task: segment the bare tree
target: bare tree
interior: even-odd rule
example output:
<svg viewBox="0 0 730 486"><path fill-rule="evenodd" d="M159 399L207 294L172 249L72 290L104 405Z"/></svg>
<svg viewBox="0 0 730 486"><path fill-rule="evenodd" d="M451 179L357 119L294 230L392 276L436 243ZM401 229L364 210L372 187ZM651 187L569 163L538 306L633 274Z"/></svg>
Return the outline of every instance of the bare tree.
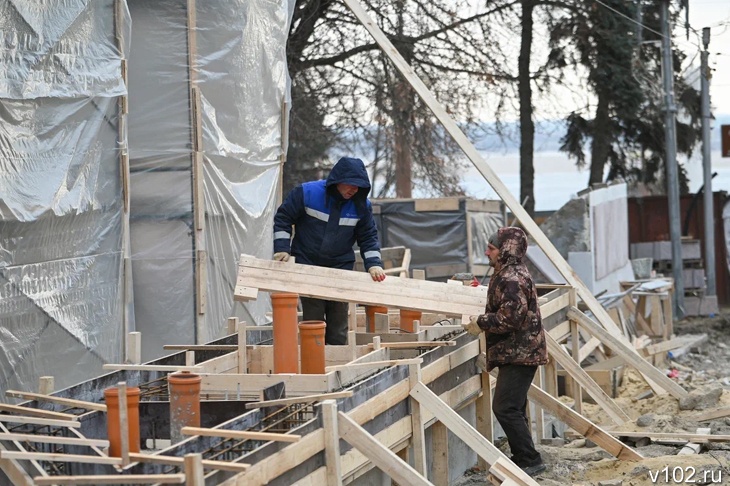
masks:
<svg viewBox="0 0 730 486"><path fill-rule="evenodd" d="M414 186L427 195L460 195L460 150L366 32L342 3L325 0L297 0L288 45L288 57L294 92L309 105L299 110L311 110L315 115L292 117L292 146L301 148L310 141L309 130L327 135L313 140L319 143L313 150L290 153L287 170L295 172L315 160L325 159L332 146L339 145L371 156L377 195L411 196ZM490 92L493 100L510 94L503 85L514 81L514 77L501 68L509 64L497 41L492 35L491 23L503 15L510 15L518 0L501 2L495 7L484 7L471 0L442 1L414 0L367 0L364 4L399 52L466 130L472 128L478 110L490 109L483 104ZM310 160L296 160L304 155Z"/></svg>

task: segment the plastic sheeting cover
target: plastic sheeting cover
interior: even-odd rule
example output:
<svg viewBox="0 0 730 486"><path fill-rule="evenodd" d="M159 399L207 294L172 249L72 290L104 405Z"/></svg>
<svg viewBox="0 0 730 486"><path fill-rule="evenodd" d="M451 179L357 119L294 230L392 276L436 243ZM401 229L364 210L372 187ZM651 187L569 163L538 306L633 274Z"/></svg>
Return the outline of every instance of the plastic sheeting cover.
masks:
<svg viewBox="0 0 730 486"><path fill-rule="evenodd" d="M125 142L119 128L118 97L127 93L121 75L121 59L125 56L129 22L126 8L117 8L112 0L27 2L19 0L0 0L0 232L0 391L10 388L36 390L39 376L54 375L56 387L64 387L101 372L101 363L120 360L123 306L121 269L123 249L123 215L119 149Z"/></svg>
<svg viewBox="0 0 730 486"><path fill-rule="evenodd" d="M142 332L143 360L161 356L164 344L206 342L224 334L227 318L235 316L252 324L262 324L270 305L264 293L259 300L242 305L232 302L238 259L242 252L269 259L273 250L271 224L276 207L281 155L285 150L282 134L283 103L288 99L288 78L285 49L293 3L258 0L225 0L198 3L192 23L186 0L129 0L133 31L129 69L130 114L129 129L131 179L131 230L136 330ZM194 133L201 133L200 159L203 194L195 200ZM201 118L191 117L191 87L200 95L193 101ZM206 212L202 228L195 228L195 208ZM205 285L199 284L202 266L207 276Z"/></svg>

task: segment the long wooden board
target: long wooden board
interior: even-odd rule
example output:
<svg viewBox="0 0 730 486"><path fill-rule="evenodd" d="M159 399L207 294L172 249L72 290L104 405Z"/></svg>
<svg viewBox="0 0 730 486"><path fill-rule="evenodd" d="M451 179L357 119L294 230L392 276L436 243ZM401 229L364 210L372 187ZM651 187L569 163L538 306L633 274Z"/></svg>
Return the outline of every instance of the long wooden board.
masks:
<svg viewBox="0 0 730 486"><path fill-rule="evenodd" d="M566 261L531 217L483 158L479 152L429 89L417 75L388 38L368 14L358 0L344 0L344 2L416 92L464 152L468 158L509 208L522 225L525 230L548 257L568 283L575 288L577 293L600 323L610 334L617 338L623 336L607 312ZM660 381L659 385L664 386L667 381Z"/></svg>
<svg viewBox="0 0 730 486"><path fill-rule="evenodd" d="M368 273L259 259L242 254L239 262L237 286L252 288L273 292L292 292L300 295L332 300L410 309L456 316L481 314L485 310L486 300L486 292L482 289L456 285L447 287L445 283L388 276L383 282L374 282Z"/></svg>
<svg viewBox="0 0 730 486"><path fill-rule="evenodd" d="M611 334L575 307L571 307L568 311L569 318L576 321L594 336L601 340L605 346L606 345L643 375L657 383L665 390L677 399L687 396L688 392L675 382L666 376L659 370L640 356L636 350Z"/></svg>

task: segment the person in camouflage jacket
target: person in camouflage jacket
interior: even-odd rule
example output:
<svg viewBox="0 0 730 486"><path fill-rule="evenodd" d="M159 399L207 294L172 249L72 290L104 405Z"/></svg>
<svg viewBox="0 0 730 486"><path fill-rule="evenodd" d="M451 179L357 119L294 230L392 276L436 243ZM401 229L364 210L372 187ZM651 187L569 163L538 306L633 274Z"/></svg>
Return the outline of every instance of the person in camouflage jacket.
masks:
<svg viewBox="0 0 730 486"><path fill-rule="evenodd" d="M528 391L538 367L548 362L545 336L534 281L523 261L527 248L527 237L522 229L515 227L504 227L490 237L488 247L485 253L495 270L489 282L485 313L471 318L465 330L474 335L486 332L488 369L498 368L499 372L493 399L493 411L504 431L511 449L513 462L532 476L546 470L541 457L534 447L526 413Z"/></svg>

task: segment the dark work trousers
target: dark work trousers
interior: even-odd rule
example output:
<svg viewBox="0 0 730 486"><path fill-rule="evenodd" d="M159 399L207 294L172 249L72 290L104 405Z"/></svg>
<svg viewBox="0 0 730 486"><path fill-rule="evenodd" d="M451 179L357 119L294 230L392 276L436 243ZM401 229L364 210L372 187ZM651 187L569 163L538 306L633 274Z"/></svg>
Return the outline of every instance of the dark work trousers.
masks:
<svg viewBox="0 0 730 486"><path fill-rule="evenodd" d="M331 301L313 298L301 297L303 315L302 320L314 320L326 322L325 338L325 343L329 345L347 345L348 321L348 302Z"/></svg>
<svg viewBox="0 0 730 486"><path fill-rule="evenodd" d="M538 366L508 365L500 366L493 398L492 411L505 432L512 454L512 461L521 468L542 464L541 456L534 446L526 413L527 401L527 394Z"/></svg>

